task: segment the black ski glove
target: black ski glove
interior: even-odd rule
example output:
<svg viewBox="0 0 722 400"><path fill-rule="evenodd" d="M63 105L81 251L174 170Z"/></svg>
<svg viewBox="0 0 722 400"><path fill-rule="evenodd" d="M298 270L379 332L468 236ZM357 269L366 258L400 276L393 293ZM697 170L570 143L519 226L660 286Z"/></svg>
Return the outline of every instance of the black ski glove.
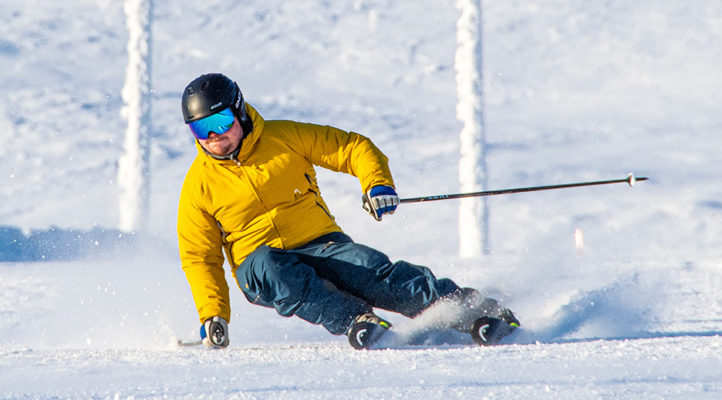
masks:
<svg viewBox="0 0 722 400"><path fill-rule="evenodd" d="M206 320L200 329L200 334L203 344L210 348L223 348L227 347L229 343L227 322L223 317L216 316Z"/></svg>

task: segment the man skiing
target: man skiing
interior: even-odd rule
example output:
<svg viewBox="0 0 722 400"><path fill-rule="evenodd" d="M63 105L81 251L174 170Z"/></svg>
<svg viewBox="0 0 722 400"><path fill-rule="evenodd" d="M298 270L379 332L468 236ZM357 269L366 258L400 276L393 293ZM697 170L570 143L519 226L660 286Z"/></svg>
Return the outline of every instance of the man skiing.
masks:
<svg viewBox="0 0 722 400"><path fill-rule="evenodd" d="M475 316L490 315L518 327L518 322L511 312L490 299L480 298L476 290L461 288L449 279L437 279L428 268L401 261L392 263L383 253L352 241L336 223L320 194L314 165L350 174L359 178L364 194L364 208L377 220L395 211L398 201L386 157L367 137L328 126L279 120L267 121L250 105L245 102L237 84L223 74L207 74L194 79L182 93L182 113L195 138L198 154L187 173L180 196L177 227L181 261L199 314L203 342L210 347L227 347L230 316L229 291L223 270L224 254L240 289L251 303L273 308L282 316L295 315L306 321L321 325L334 335L346 334L354 348L367 348L391 325L372 312L374 307L394 311L410 317L416 316L440 299L453 299L467 305ZM472 320L459 321L457 329L469 331Z"/></svg>

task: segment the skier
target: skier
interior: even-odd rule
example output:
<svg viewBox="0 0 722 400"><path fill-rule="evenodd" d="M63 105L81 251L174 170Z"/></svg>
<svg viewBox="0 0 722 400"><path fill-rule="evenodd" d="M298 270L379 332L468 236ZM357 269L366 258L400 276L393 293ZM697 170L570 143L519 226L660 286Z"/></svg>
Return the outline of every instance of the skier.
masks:
<svg viewBox="0 0 722 400"><path fill-rule="evenodd" d="M321 325L334 335L346 334L354 348L368 348L391 324L373 313L373 307L394 311L410 317L416 316L440 299L448 298L467 303L475 314L489 314L518 325L512 313L492 300L480 298L476 290L461 288L450 279L437 279L428 268L403 261L391 262L385 254L355 242L338 226L320 194L314 165L350 174L359 178L364 194L364 208L377 220L395 211L398 201L386 156L365 136L331 127L283 120L265 120L243 97L237 84L224 74L204 74L191 82L182 93L182 113L195 138L198 154L187 173L180 194L177 223L180 258L200 317L202 342L211 347L227 347L230 316L229 289L223 272L224 254L239 287L250 303L273 308L282 316L295 315L306 321ZM470 329L468 321L459 321L459 330Z"/></svg>

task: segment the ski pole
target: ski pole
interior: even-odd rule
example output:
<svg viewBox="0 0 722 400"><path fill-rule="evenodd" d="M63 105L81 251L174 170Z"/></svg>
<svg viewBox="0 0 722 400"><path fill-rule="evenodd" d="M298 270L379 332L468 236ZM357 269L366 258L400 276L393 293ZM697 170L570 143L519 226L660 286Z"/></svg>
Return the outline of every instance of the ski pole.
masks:
<svg viewBox="0 0 722 400"><path fill-rule="evenodd" d="M184 341L180 339L178 340L177 341L177 345L180 347L189 347L198 346L202 344L203 344L202 340L198 340Z"/></svg>
<svg viewBox="0 0 722 400"><path fill-rule="evenodd" d="M601 185L619 183L627 183L632 186L639 181L649 180L647 177L635 177L631 172L625 179L618 179L597 181L583 182L562 184L542 186L527 187L503 189L465 193L447 194L408 198L403 198L398 201L401 203L409 203L431 201L472 197L478 197L516 193L549 190L586 186Z"/></svg>

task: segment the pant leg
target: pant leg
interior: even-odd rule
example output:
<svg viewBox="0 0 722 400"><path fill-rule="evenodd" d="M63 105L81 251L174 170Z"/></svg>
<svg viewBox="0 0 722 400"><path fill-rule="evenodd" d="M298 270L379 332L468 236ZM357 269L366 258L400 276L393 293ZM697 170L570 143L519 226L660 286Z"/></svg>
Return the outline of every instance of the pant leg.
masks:
<svg viewBox="0 0 722 400"><path fill-rule="evenodd" d="M287 316L295 315L311 323L320 324L333 334L344 334L356 315L370 311L371 307L361 299L355 298L325 284L312 267L299 260L298 254L284 250L261 246L247 257L237 271L236 275L239 286L246 297L251 303L274 308L280 315Z"/></svg>
<svg viewBox="0 0 722 400"><path fill-rule="evenodd" d="M341 289L368 302L372 306L400 313L410 317L417 315L438 299L460 289L451 279L437 279L429 268L402 261L391 262L385 254L370 247L355 243L346 234L334 233L323 237L307 245L293 250L305 264L311 265L322 278L328 280Z"/></svg>

